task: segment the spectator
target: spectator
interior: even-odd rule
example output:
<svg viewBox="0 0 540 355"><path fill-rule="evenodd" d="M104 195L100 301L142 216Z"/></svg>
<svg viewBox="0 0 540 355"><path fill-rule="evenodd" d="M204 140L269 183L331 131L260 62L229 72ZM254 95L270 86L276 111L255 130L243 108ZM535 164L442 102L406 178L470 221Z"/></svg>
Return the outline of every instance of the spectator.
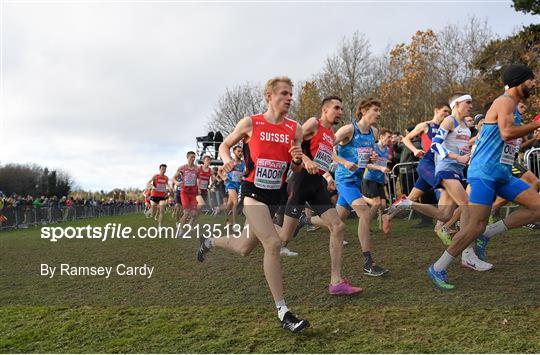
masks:
<svg viewBox="0 0 540 355"><path fill-rule="evenodd" d="M215 159L218 159L219 147L220 145L223 141L223 136L221 132L219 131L217 131L214 136L214 139Z"/></svg>

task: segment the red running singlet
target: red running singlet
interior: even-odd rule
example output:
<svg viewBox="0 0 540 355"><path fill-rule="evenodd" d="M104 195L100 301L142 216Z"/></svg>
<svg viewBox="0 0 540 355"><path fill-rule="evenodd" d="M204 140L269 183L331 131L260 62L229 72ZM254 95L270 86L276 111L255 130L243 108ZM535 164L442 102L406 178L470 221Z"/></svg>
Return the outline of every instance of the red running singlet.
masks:
<svg viewBox="0 0 540 355"><path fill-rule="evenodd" d="M283 185L286 177L285 173L292 159L289 152L297 130L297 122L286 118L279 124L272 124L265 119L263 114L251 116L252 126L252 134L248 142L244 142L244 155L246 159L247 173L245 180L254 184L257 188L269 190L275 190L280 189Z"/></svg>
<svg viewBox="0 0 540 355"><path fill-rule="evenodd" d="M302 144L303 151L319 168L319 174L322 175L330 170L330 166L332 162L334 135L332 129L324 127L319 118L318 123L318 128L316 134L309 140L304 141Z"/></svg>

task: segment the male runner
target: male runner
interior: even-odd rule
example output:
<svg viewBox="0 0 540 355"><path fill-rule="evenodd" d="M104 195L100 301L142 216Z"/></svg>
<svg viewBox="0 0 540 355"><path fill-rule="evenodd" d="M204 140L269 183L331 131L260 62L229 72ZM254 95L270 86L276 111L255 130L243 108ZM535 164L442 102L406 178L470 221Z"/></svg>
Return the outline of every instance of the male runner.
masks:
<svg viewBox="0 0 540 355"><path fill-rule="evenodd" d="M173 180L181 179L182 185L182 189L180 194L182 206L184 211L179 223L180 225L184 225L189 217L190 221L190 224L194 224L198 213L197 202L197 197L200 193L199 186L199 168L195 164L196 153L190 150L186 155L187 159L187 164L180 166L173 178Z"/></svg>
<svg viewBox="0 0 540 355"><path fill-rule="evenodd" d="M389 151L388 146L391 142L392 136L392 132L387 129L383 128L379 130L378 141L375 145L376 160L375 165L380 168L376 170L370 169L366 172L362 180L362 194L364 195L364 199L372 206L371 211L371 219L373 219L379 211L385 209L387 199L385 189L385 183L387 183L387 173L391 171L388 168L388 161ZM383 230L390 230L389 220L388 218L384 218L385 221Z"/></svg>
<svg viewBox="0 0 540 355"><path fill-rule="evenodd" d="M151 189L150 197L151 205L151 216L156 216L157 209L159 211L158 216L158 223L159 227L161 227L165 210L167 198L168 190L168 178L165 174L167 167L166 163L159 166L159 173L153 176L147 183L147 187Z"/></svg>
<svg viewBox="0 0 540 355"><path fill-rule="evenodd" d="M199 168L199 184L200 196L197 196L198 204L198 208L201 209L205 207L205 206L209 206L209 201L208 190L210 183L211 185L210 179L211 181L213 175L212 173L212 169L210 166L211 158L208 154L203 157L203 164Z"/></svg>
<svg viewBox="0 0 540 355"><path fill-rule="evenodd" d="M228 196L226 207L227 207L226 213L232 212L232 217L233 225L237 224L236 223L236 217L238 202L238 197L243 176L245 167L245 163L242 159L243 152L241 146L238 145L233 148L234 160L235 165L233 169L225 174L225 188L227 192ZM228 216L227 219L228 222Z"/></svg>
<svg viewBox="0 0 540 355"><path fill-rule="evenodd" d="M362 292L361 288L352 286L349 282L341 277L342 250L345 231L345 225L339 216L330 199L326 178L333 181L329 171L333 158L334 134L331 127L338 123L342 115L342 100L336 96L330 96L322 100L320 118L312 117L302 125L303 135L302 149L304 154L303 159L303 169L292 176L288 182L290 192L286 207L284 220L280 235L282 241L286 243L292 238L306 201L330 231L331 280L328 289L330 294L334 295L351 294Z"/></svg>
<svg viewBox="0 0 540 355"><path fill-rule="evenodd" d="M383 169L370 163L374 150L377 131L372 125L376 123L380 115L381 102L373 98L369 98L358 102L355 115L359 119L342 127L335 133L335 141L338 153L335 159L339 164L335 174L337 188L339 195L336 208L342 220L346 219L353 209L358 217L358 235L364 258L364 274L370 276L383 276L388 270L376 264L373 260L369 227L371 214L370 209L363 197L361 190L362 177L365 169Z"/></svg>
<svg viewBox="0 0 540 355"><path fill-rule="evenodd" d="M417 167L418 178L413 188L407 198L414 203L409 205L413 210L443 222L448 221L452 216L453 209L451 197L443 190L441 190L439 200L438 207L417 203L422 195L432 189L436 189L434 152L431 149L432 140L438 132L440 125L446 117L450 115L451 111L448 102L438 102L434 108L434 115L432 120L419 123L416 127L403 138L403 142L417 158L422 158ZM451 241L451 237L445 229L437 228L436 233L445 245L449 245ZM411 140L417 136L421 136L422 151L415 147ZM396 213L392 213L383 216L383 231L385 228L386 218L391 219ZM394 205L400 205L401 199L399 199Z"/></svg>
<svg viewBox="0 0 540 355"><path fill-rule="evenodd" d="M540 195L526 183L512 176L512 166L514 162L517 143L517 139L540 127L540 122L534 122L519 126L515 126L513 113L515 105L522 99L529 97L536 85L533 72L528 67L521 65L510 65L503 74L503 81L505 85L505 92L494 101L486 115L484 124L468 170L468 179L470 186L470 193L468 213L462 213L461 228L453 238L452 243L439 259L428 268L428 275L437 287L443 290L451 290L455 287L448 282L447 269L456 256L466 248L478 237L485 241L492 237L509 229L519 227L540 220ZM514 201L523 207L512 213L506 218L491 225L486 229L492 205L496 196L500 196L510 201Z"/></svg>
<svg viewBox="0 0 540 355"><path fill-rule="evenodd" d="M263 114L246 117L239 121L233 132L225 138L219 149L219 153L224 163L223 168L226 173L232 171L237 164L230 156L230 148L243 139L247 170L241 189L247 224L240 238L216 238L202 239L197 257L199 261L203 261L207 252L213 247L224 248L245 255L249 254L260 241L264 249L264 258L263 265L265 276L274 300L282 327L292 332L298 332L309 326L309 322L295 317L288 309L283 296L283 282L280 255L281 241L272 219L279 205L284 202L286 194L284 187L286 172L289 167L295 172L300 171L303 155L300 145L303 136L301 126L296 122L287 118L286 115L290 108L292 99L292 81L286 77L276 77L266 82L264 94L268 110Z"/></svg>

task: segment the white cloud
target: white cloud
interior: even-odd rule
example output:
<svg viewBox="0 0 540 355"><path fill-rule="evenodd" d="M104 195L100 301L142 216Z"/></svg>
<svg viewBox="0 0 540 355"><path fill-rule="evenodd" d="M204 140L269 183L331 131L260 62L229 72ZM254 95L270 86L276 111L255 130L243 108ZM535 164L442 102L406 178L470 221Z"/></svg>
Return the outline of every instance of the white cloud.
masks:
<svg viewBox="0 0 540 355"><path fill-rule="evenodd" d="M465 20L468 15L484 16L497 34L507 35L523 24L532 23L535 18L515 12L508 3L456 3L381 3L340 3L213 4L177 3L68 3L58 2L28 3L6 2L3 8L3 88L0 131L2 141L1 162L31 162L67 170L84 188L107 189L123 186L142 186L163 161L172 169L183 162L186 151L194 148L195 136L206 134L206 122L224 88L248 81L258 84L275 75L286 74L297 80L306 80L320 69L326 56L334 51L339 41L357 30L367 35L374 52L379 53L389 44L408 40L417 29L440 28L458 18Z"/></svg>

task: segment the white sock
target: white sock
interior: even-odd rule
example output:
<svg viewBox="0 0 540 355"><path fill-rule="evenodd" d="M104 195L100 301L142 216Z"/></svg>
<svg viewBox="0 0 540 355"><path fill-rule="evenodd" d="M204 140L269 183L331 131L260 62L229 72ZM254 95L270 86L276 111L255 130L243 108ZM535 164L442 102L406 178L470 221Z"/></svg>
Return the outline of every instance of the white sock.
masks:
<svg viewBox="0 0 540 355"><path fill-rule="evenodd" d="M446 270L455 258L445 250L445 251L439 259L434 265L434 269L437 273L443 270Z"/></svg>
<svg viewBox="0 0 540 355"><path fill-rule="evenodd" d="M206 239L205 239L204 243L207 248L211 249L214 245L214 238L208 238Z"/></svg>
<svg viewBox="0 0 540 355"><path fill-rule="evenodd" d="M507 227L504 223L503 220L500 220L495 223L487 226L486 229L483 234L488 239L509 229Z"/></svg>
<svg viewBox="0 0 540 355"><path fill-rule="evenodd" d="M288 312L288 308L283 298L280 300L275 302L277 310L278 310L278 318L282 321L286 312Z"/></svg>

